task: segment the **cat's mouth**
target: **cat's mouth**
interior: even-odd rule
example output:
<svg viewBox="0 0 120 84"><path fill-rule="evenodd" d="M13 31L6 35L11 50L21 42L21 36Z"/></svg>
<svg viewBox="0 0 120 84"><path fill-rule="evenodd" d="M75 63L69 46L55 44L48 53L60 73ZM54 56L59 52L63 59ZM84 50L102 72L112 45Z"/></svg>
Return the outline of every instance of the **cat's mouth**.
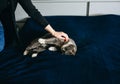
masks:
<svg viewBox="0 0 120 84"><path fill-rule="evenodd" d="M72 50L64 52L66 56L67 55L70 55L75 56L76 54L76 52Z"/></svg>

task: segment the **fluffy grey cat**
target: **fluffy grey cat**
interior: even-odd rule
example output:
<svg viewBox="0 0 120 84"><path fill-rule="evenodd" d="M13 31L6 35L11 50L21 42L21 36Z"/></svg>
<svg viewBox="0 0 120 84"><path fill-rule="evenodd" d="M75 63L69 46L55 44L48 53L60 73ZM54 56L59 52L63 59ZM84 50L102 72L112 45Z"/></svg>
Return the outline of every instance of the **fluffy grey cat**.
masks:
<svg viewBox="0 0 120 84"><path fill-rule="evenodd" d="M70 38L68 42L66 42L63 40L57 39L59 38L54 37L50 34L49 33L40 38L38 38L34 40L29 44L31 45L28 45L23 54L26 55L31 55L32 57L36 57L38 54L39 53L48 49L50 51L59 51L63 54L68 55L73 55L74 56L76 54L77 48L76 44L74 40Z"/></svg>

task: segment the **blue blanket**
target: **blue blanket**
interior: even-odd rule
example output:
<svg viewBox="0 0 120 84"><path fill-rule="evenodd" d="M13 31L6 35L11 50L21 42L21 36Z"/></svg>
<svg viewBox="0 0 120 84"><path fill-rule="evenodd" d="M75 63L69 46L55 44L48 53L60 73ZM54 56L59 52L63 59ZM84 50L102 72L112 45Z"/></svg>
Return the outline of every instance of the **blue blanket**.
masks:
<svg viewBox="0 0 120 84"><path fill-rule="evenodd" d="M50 22L50 23L54 29L60 31L58 30L68 33L69 37L73 38L78 46L78 50L76 56L71 56L61 55L61 53L57 52L53 52L47 51L47 50L41 53L39 53L38 57L34 58L32 58L29 56L24 56L22 55L23 51L28 44L34 39L41 36L46 33L43 28L33 21L31 18L27 19L27 20L24 26L20 32L19 31L21 42L24 46L22 46L22 50L18 50L11 46L3 50L0 54L0 83L3 84L56 84L120 84L120 79L119 81L120 75L120 16L116 15L104 15L102 16L88 16L90 17L84 16L49 16L45 18Z"/></svg>
<svg viewBox="0 0 120 84"><path fill-rule="evenodd" d="M4 29L2 24L0 20L0 52L3 50L5 42L4 41Z"/></svg>

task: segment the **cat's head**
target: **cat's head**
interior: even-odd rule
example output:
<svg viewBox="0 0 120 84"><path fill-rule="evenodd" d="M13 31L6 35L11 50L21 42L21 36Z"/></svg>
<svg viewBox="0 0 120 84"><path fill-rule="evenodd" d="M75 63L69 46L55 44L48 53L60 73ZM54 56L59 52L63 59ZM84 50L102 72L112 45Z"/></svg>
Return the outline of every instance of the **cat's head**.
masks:
<svg viewBox="0 0 120 84"><path fill-rule="evenodd" d="M70 39L68 43L64 44L61 48L62 53L66 55L71 55L75 56L75 55L77 51L77 47L74 41Z"/></svg>

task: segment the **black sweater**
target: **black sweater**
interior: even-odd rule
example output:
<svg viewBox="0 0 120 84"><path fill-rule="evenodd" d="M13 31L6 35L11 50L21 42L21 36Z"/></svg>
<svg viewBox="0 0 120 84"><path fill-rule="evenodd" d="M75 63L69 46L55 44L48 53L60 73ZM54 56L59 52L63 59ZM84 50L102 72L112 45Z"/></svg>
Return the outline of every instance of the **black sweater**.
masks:
<svg viewBox="0 0 120 84"><path fill-rule="evenodd" d="M13 10L12 12L14 12L18 3L22 6L22 8L26 11L28 15L36 21L41 25L44 27L45 27L49 24L48 23L46 20L41 14L35 7L32 3L31 0L11 0L13 4L11 5L10 10ZM3 9L4 11L5 6L7 6L11 4L10 0L6 1L8 0L0 0L0 6L1 4L0 9L0 14ZM2 6L2 7L1 8L1 6ZM14 9L12 9L12 8L13 8ZM12 14L13 14L14 13L12 13Z"/></svg>
<svg viewBox="0 0 120 84"><path fill-rule="evenodd" d="M38 23L42 26L45 27L49 24L47 21L35 7L32 3L31 0L0 0L0 19L4 27L5 34L5 38L6 44L11 43L12 40L13 42L13 38L15 40L17 38L15 28L16 28L15 17L14 13L18 3L22 6L22 8L26 11L28 15L32 18Z"/></svg>

